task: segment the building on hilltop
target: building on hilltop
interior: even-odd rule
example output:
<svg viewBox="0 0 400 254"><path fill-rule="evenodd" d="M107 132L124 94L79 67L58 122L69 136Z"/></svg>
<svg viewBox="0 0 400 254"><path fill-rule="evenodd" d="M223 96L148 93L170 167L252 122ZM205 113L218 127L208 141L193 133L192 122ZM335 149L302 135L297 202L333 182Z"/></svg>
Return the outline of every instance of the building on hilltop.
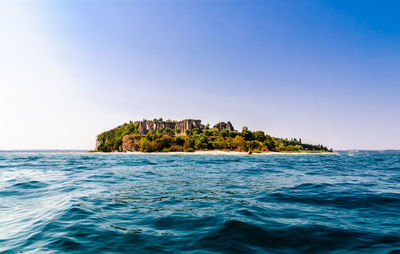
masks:
<svg viewBox="0 0 400 254"><path fill-rule="evenodd" d="M146 134L150 131L156 131L162 129L169 128L175 130L173 129L177 129L181 132L179 133L185 136L186 130L191 130L195 128L204 129L204 125L201 124L201 120L193 119L184 119L186 120L178 121L179 122L173 121L140 121L138 122L139 126L139 133L142 134Z"/></svg>
<svg viewBox="0 0 400 254"><path fill-rule="evenodd" d="M215 127L212 128L216 128L221 131L222 130L234 131L234 128L230 121L226 122L228 123L222 122L220 122L213 126Z"/></svg>
<svg viewBox="0 0 400 254"><path fill-rule="evenodd" d="M201 120L195 119L187 119L180 121L169 121L155 120L151 121L147 120L141 121L138 122L139 126L139 134L146 134L151 131L155 131L167 128L174 130L178 130L177 132L182 135L185 135L187 130L191 130L197 128L201 130L205 130L205 125L201 124ZM233 125L228 121L227 123L223 122L218 123L212 127L219 130L223 130L234 131Z"/></svg>

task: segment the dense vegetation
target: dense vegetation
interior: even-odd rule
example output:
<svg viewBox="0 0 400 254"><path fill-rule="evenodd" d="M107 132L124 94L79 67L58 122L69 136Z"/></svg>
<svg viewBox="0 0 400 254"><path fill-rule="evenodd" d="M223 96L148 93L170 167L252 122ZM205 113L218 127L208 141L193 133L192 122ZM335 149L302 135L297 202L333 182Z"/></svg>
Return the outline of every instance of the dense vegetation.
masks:
<svg viewBox="0 0 400 254"><path fill-rule="evenodd" d="M151 132L144 135L139 134L139 126L137 122L130 122L100 134L97 139L98 143L97 151L107 152L128 150L132 151L151 152L161 151L163 152L178 151L192 152L196 150L216 150L237 151L268 152L266 151L287 152L300 152L304 151L311 152L320 152L331 151L321 145L314 145L302 143L301 139L287 139L272 137L266 134L262 131L256 131L244 130L241 132L236 131L220 130L207 126L202 130L197 128L186 131L185 135L180 134L178 129L174 129L166 128Z"/></svg>

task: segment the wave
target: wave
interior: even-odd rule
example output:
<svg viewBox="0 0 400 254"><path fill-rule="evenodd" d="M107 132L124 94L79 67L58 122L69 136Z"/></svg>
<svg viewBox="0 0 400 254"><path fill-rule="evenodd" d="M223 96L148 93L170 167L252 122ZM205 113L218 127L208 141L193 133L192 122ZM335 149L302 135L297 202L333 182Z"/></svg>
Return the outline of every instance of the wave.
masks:
<svg viewBox="0 0 400 254"><path fill-rule="evenodd" d="M38 253L54 252L125 253L233 253L398 253L400 249L400 239L398 213L400 209L400 172L397 168L400 160L400 153L356 153L352 157L342 154L335 156L214 156L134 155L130 156L95 154L42 154L0 153L0 253L11 253L29 252Z"/></svg>

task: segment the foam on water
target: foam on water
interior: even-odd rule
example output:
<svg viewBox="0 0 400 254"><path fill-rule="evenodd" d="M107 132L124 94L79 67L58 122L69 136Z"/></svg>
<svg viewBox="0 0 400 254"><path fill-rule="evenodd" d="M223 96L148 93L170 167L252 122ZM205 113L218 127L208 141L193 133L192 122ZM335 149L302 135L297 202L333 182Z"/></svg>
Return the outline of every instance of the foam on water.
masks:
<svg viewBox="0 0 400 254"><path fill-rule="evenodd" d="M400 253L400 152L385 153L370 152L365 153L330 155L258 155L251 156L201 155L76 154L16 153L0 153L0 252L11 253L28 252L55 252L88 253L103 252L174 253L178 252L195 253L260 253L264 252L285 253L353 252L358 253Z"/></svg>

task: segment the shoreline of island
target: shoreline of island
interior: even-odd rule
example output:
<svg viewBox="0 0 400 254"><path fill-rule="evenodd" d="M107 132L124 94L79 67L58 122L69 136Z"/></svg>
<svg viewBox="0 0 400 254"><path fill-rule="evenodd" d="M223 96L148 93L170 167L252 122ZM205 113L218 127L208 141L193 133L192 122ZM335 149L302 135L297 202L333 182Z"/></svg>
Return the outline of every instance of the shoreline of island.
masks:
<svg viewBox="0 0 400 254"><path fill-rule="evenodd" d="M228 151L214 150L210 150L212 151L205 151L183 152L144 152L136 151L116 152L118 151L112 152L105 152L91 151L86 153L97 154L116 154L137 155L148 155L146 154L153 155L338 155L338 153L334 152L267 152L255 153L249 154L248 152Z"/></svg>

